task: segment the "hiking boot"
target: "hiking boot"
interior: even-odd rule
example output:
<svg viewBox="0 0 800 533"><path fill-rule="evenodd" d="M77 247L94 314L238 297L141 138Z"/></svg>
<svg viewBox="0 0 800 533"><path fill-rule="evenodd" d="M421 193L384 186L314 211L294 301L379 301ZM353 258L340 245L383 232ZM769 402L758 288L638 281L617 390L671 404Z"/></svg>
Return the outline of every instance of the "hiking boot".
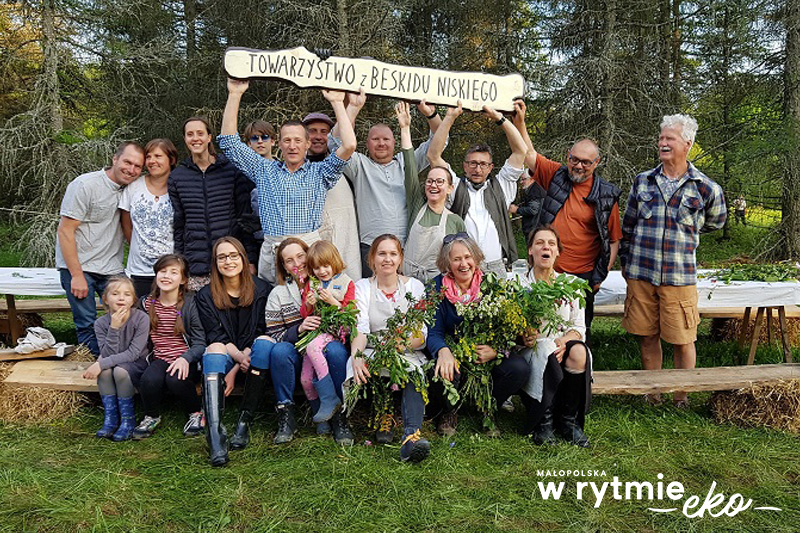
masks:
<svg viewBox="0 0 800 533"><path fill-rule="evenodd" d="M347 420L346 416L341 412L337 412L330 421L334 439L337 444L351 446L354 444L354 437Z"/></svg>
<svg viewBox="0 0 800 533"><path fill-rule="evenodd" d="M378 430L376 432L376 444L390 444L393 439L392 429L394 425L394 419L392 415L386 412L381 418Z"/></svg>
<svg viewBox="0 0 800 533"><path fill-rule="evenodd" d="M183 429L184 436L189 437L193 437L201 435L203 433L204 425L204 421L203 417L202 412L196 412L191 414L190 414L189 418Z"/></svg>
<svg viewBox="0 0 800 533"><path fill-rule="evenodd" d="M450 411L442 414L437 425L436 430L439 435L447 437L453 437L456 433L458 420L457 411Z"/></svg>
<svg viewBox="0 0 800 533"><path fill-rule="evenodd" d="M555 445L557 442L553 427L553 414L552 407L548 407L544 412L541 418L530 435L536 445Z"/></svg>
<svg viewBox="0 0 800 533"><path fill-rule="evenodd" d="M144 418L133 431L131 436L135 440L140 440L152 436L155 429L161 422L161 417L152 417L147 414Z"/></svg>
<svg viewBox="0 0 800 533"><path fill-rule="evenodd" d="M430 453L430 442L426 439L422 438L419 429L412 433L406 436L401 446L400 453L401 461L408 462L418 463L427 458Z"/></svg>
<svg viewBox="0 0 800 533"><path fill-rule="evenodd" d="M515 408L515 407L511 399L512 398L508 398L500 407L501 409L505 411L510 413L514 412Z"/></svg>
<svg viewBox="0 0 800 533"><path fill-rule="evenodd" d="M294 434L297 430L297 425L294 412L294 406L291 404L280 404L275 408L278 415L278 426L274 441L275 444L284 444L290 442L293 438Z"/></svg>

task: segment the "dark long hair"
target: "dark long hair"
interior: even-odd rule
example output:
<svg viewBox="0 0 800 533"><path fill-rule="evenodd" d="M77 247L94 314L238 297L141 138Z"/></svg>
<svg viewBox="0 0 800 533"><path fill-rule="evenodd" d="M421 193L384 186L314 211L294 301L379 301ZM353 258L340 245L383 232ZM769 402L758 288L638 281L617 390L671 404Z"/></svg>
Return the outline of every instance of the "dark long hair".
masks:
<svg viewBox="0 0 800 533"><path fill-rule="evenodd" d="M186 286L188 281L188 262L181 254L165 254L160 257L153 266L153 270L157 277L159 271L170 266L178 265L180 269L182 278L178 291L178 300L176 305L177 313L174 329L175 335L183 335L186 331L182 316L182 311L185 301ZM161 295L161 291L155 279L152 285L151 291L146 300L145 307L148 313L150 320L150 332L155 331L158 326L158 318L155 308L155 302Z"/></svg>

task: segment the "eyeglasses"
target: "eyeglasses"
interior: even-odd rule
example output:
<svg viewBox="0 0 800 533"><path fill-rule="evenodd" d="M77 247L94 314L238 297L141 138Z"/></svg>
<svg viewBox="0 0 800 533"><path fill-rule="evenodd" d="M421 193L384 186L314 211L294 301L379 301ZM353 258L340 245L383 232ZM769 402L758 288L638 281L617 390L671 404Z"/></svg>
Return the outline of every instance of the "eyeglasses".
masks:
<svg viewBox="0 0 800 533"><path fill-rule="evenodd" d="M580 159L571 155L573 154L568 154L568 161L574 165L581 165L584 167L588 167L595 163L600 158L598 157L592 160Z"/></svg>
<svg viewBox="0 0 800 533"><path fill-rule="evenodd" d="M469 238L468 233L462 232L458 232L458 233L446 235L443 239L443 245L447 245L457 240L464 240Z"/></svg>
<svg viewBox="0 0 800 533"><path fill-rule="evenodd" d="M216 257L216 261L223 264L229 260L232 262L238 261L241 257L241 254L238 252L232 252L227 254L218 254Z"/></svg>
<svg viewBox="0 0 800 533"><path fill-rule="evenodd" d="M271 139L270 135L266 134L262 135L253 135L250 137L250 141L254 143L261 141L263 142L267 142Z"/></svg>
<svg viewBox="0 0 800 533"><path fill-rule="evenodd" d="M444 178L440 178L432 179L434 178L429 178L425 180L425 185L428 186L436 185L440 187L444 185L446 181Z"/></svg>
<svg viewBox="0 0 800 533"><path fill-rule="evenodd" d="M483 169L490 168L493 164L492 162L474 161L465 161L465 165L466 165L470 168L474 168L479 167Z"/></svg>

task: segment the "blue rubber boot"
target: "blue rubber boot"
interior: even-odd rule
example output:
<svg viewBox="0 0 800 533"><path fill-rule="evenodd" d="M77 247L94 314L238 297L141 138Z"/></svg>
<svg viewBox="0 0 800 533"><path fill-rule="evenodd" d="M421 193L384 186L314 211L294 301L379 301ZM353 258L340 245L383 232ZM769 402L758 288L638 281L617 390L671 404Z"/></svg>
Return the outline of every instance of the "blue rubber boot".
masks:
<svg viewBox="0 0 800 533"><path fill-rule="evenodd" d="M120 424L117 430L113 435L112 439L117 442L129 440L136 425L134 403L134 397L123 398L118 396L118 401L120 417Z"/></svg>
<svg viewBox="0 0 800 533"><path fill-rule="evenodd" d="M101 399L104 407L104 423L101 429L96 432L96 437L101 438L106 438L110 439L119 426L120 420L119 412L116 395L101 395Z"/></svg>
<svg viewBox="0 0 800 533"><path fill-rule="evenodd" d="M329 373L323 378L316 381L313 384L319 396L320 404L319 408L313 417L313 423L318 424L329 421L333 417L337 410L341 405L341 401L336 393L334 383Z"/></svg>
<svg viewBox="0 0 800 533"><path fill-rule="evenodd" d="M331 434L332 430L331 425L329 421L325 421L318 424L316 424L316 435L326 435ZM319 410L320 404L320 399L315 399L313 400L309 400L311 407L312 415L316 414Z"/></svg>

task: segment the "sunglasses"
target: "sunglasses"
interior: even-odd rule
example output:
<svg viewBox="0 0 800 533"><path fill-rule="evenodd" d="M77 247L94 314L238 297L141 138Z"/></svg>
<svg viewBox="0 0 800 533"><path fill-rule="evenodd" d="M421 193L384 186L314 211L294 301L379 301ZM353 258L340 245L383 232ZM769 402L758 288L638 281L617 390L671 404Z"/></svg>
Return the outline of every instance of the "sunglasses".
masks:
<svg viewBox="0 0 800 533"><path fill-rule="evenodd" d="M266 134L262 135L253 135L250 137L250 141L254 143L261 141L264 142L268 142L271 138L269 134Z"/></svg>
<svg viewBox="0 0 800 533"><path fill-rule="evenodd" d="M465 240L469 238L468 233L462 232L458 232L458 233L446 235L443 240L443 245L447 245L457 240Z"/></svg>

